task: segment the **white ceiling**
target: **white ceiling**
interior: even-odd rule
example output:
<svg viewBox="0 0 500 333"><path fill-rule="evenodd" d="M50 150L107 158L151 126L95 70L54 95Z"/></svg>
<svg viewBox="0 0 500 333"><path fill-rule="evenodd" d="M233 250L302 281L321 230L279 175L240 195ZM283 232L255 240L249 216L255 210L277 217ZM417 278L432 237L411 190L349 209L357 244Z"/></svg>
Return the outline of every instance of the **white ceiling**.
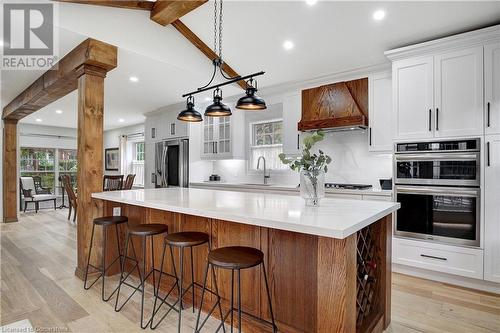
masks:
<svg viewBox="0 0 500 333"><path fill-rule="evenodd" d="M386 50L494 24L500 23L500 2L344 2L322 1L311 7L303 1L224 1L224 18L223 55L225 60L242 75L265 69L266 75L259 78L259 86L263 87L303 80L334 73L388 62L382 53ZM143 113L182 101L181 95L205 84L211 73L211 64L202 54L171 26L163 27L149 20L148 12L84 5L61 3L59 7L59 27L61 56L89 36L118 46L118 68L110 72L105 82L105 128L109 129L142 122L144 118ZM35 124L37 118L42 119L41 124L76 128L76 93L72 93L21 121ZM213 3L209 2L184 17L182 21L209 45L213 45ZM2 108L41 74L35 71L3 71L1 86ZM372 19L372 12L383 8L387 14L383 21L377 22ZM296 48L286 52L281 45L285 39L293 40ZM242 93L238 86L224 88L224 96ZM133 83L128 80L129 76L138 76L139 82ZM62 109L64 114L55 114L56 109ZM202 99L211 93L196 98Z"/></svg>

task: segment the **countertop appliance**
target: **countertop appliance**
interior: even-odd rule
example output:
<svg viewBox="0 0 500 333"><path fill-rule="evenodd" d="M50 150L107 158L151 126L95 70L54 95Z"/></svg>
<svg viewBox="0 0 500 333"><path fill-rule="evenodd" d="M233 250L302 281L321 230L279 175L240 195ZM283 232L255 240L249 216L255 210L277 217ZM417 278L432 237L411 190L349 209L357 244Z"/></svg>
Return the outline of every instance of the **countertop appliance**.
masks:
<svg viewBox="0 0 500 333"><path fill-rule="evenodd" d="M189 141L186 137L182 139L180 139L158 142L155 145L155 173L152 174L152 182L155 184L155 188L161 188L173 186L182 187L188 187L189 183Z"/></svg>
<svg viewBox="0 0 500 333"><path fill-rule="evenodd" d="M332 183L325 183L325 188L340 189L346 189L359 190L363 190L372 188L372 185L360 184L350 184Z"/></svg>
<svg viewBox="0 0 500 333"><path fill-rule="evenodd" d="M439 242L472 246L480 246L480 146L480 139L465 139L459 140L404 143L395 144L394 174L395 178L395 190L396 200L401 203L401 209L396 212L396 219L395 234L398 236L429 240Z"/></svg>

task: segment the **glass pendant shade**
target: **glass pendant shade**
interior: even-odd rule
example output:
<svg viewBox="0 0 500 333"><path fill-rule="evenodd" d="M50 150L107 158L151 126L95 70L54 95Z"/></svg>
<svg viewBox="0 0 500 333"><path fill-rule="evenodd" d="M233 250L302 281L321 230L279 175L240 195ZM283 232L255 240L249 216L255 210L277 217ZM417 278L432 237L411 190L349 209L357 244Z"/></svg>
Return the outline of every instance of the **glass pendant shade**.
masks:
<svg viewBox="0 0 500 333"><path fill-rule="evenodd" d="M244 110L262 110L267 108L265 101L261 98L254 93L258 90L257 89L253 87L249 87L246 91L246 95L240 98L236 104L236 108Z"/></svg>
<svg viewBox="0 0 500 333"><path fill-rule="evenodd" d="M187 100L187 105L186 109L180 112L177 117L178 120L189 122L200 122L202 121L202 117L200 113L194 108L194 98L190 95Z"/></svg>
<svg viewBox="0 0 500 333"><path fill-rule="evenodd" d="M221 90L218 88L214 91L213 102L213 103L206 108L204 115L206 116L213 117L217 117L230 116L233 114L232 113L229 107L225 104L221 102L222 100Z"/></svg>

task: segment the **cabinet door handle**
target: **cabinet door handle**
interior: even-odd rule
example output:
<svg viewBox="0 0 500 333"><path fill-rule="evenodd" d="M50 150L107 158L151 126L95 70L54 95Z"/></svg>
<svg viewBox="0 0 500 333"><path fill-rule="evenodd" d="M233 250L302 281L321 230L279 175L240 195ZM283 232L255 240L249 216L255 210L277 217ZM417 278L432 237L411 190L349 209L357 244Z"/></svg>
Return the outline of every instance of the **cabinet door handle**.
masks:
<svg viewBox="0 0 500 333"><path fill-rule="evenodd" d="M490 102L488 102L487 105L487 127L490 127Z"/></svg>
<svg viewBox="0 0 500 333"><path fill-rule="evenodd" d="M443 257L431 256L433 255L420 254L421 257L435 259L445 261L447 261L447 258Z"/></svg>
<svg viewBox="0 0 500 333"><path fill-rule="evenodd" d="M436 108L436 131L439 131L439 108Z"/></svg>
<svg viewBox="0 0 500 333"><path fill-rule="evenodd" d="M488 167L491 166L490 159L490 142L487 142L487 165Z"/></svg>
<svg viewBox="0 0 500 333"><path fill-rule="evenodd" d="M372 146L372 129L373 128L369 127L369 146Z"/></svg>
<svg viewBox="0 0 500 333"><path fill-rule="evenodd" d="M433 110L429 109L428 125L428 130L431 131L432 131L432 111Z"/></svg>
<svg viewBox="0 0 500 333"><path fill-rule="evenodd" d="M301 149L300 148L300 134L297 134L297 150Z"/></svg>

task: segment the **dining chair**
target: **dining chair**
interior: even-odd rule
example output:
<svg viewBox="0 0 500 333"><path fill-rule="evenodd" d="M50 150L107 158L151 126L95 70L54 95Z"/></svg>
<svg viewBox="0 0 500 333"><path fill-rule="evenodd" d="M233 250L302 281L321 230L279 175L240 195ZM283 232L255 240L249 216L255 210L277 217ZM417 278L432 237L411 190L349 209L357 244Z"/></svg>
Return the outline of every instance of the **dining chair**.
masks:
<svg viewBox="0 0 500 333"><path fill-rule="evenodd" d="M103 180L103 191L113 191L120 190L122 189L123 181L123 175L104 175Z"/></svg>
<svg viewBox="0 0 500 333"><path fill-rule="evenodd" d="M71 181L69 175L63 175L62 174L61 179L63 183L64 190L67 194L69 201L69 209L68 220L69 220L71 215L72 209L74 206L74 211L73 222L75 222L77 213L77 197L71 184Z"/></svg>
<svg viewBox="0 0 500 333"><path fill-rule="evenodd" d="M135 178L136 175L134 174L128 174L122 188L124 190L128 190L132 189L132 188Z"/></svg>

